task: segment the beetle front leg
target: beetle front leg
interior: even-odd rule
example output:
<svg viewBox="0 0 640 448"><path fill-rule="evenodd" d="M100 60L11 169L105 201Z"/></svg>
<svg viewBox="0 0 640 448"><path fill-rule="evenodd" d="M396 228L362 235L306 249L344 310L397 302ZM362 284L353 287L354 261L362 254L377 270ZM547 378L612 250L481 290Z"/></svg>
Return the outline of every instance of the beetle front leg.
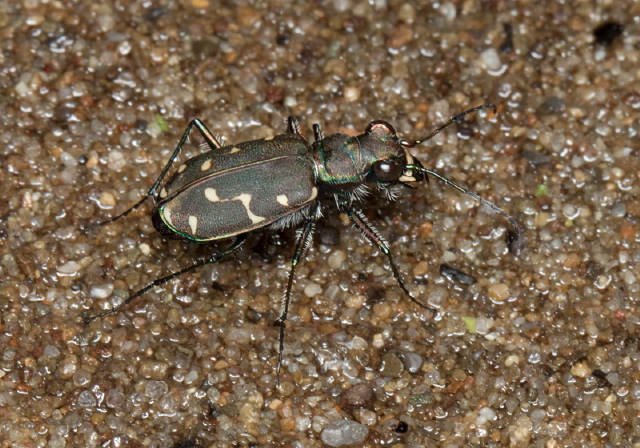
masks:
<svg viewBox="0 0 640 448"><path fill-rule="evenodd" d="M176 148L172 154L168 162L153 185L142 199L124 212L110 219L84 228L83 231L88 231L116 221L128 215L132 212L137 209L148 199L154 195L157 189L167 174L171 166L178 156L184 144L187 140L193 127L199 131L211 149L220 149L222 146L216 138L201 120L196 118L190 122Z"/></svg>
<svg viewBox="0 0 640 448"><path fill-rule="evenodd" d="M399 286L408 298L422 308L426 309L437 315L436 310L416 300L407 289L394 261L387 243L378 232L376 228L371 225L361 211L353 208L345 199L339 199L340 208L345 212L351 221L372 244L378 248L387 258L391 268L393 275Z"/></svg>
<svg viewBox="0 0 640 448"><path fill-rule="evenodd" d="M295 273L296 267L307 249L312 243L315 226L315 221L308 219L300 230L298 236L298 240L296 250L293 257L286 290L282 300L281 313L280 317L275 321L275 325L280 326L279 343L279 348L278 361L276 371L276 387L279 387L280 372L283 359L283 355L285 331L285 326L289 308L292 288L295 277ZM315 209L311 215L313 218L316 214Z"/></svg>

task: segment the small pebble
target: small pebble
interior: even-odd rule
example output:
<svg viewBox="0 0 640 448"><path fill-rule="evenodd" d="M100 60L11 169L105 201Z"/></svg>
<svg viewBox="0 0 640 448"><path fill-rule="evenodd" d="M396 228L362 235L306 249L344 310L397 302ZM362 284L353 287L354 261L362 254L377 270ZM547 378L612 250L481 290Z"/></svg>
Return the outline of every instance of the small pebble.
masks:
<svg viewBox="0 0 640 448"><path fill-rule="evenodd" d="M375 397L373 389L369 384L358 384L344 391L340 398L340 406L344 408L364 407L367 408L371 406Z"/></svg>
<svg viewBox="0 0 640 448"><path fill-rule="evenodd" d="M409 373L415 373L419 372L424 362L424 358L417 353L411 352L402 351L397 354L400 359Z"/></svg>
<svg viewBox="0 0 640 448"><path fill-rule="evenodd" d="M313 282L311 282L306 285L304 289L304 293L307 297L312 298L318 295L322 294L323 290L321 286Z"/></svg>
<svg viewBox="0 0 640 448"><path fill-rule="evenodd" d="M116 200L114 196L110 193L106 192L102 192L99 199L101 207L106 209L107 208L111 208L115 206L116 204Z"/></svg>
<svg viewBox="0 0 640 448"><path fill-rule="evenodd" d="M117 389L109 389L106 395L105 404L106 402L107 407L117 409L121 408L125 402L125 396L123 392Z"/></svg>
<svg viewBox="0 0 640 448"><path fill-rule="evenodd" d="M583 378L584 378L591 374L591 370L586 364L582 363L576 363L571 369L571 374L576 377Z"/></svg>
<svg viewBox="0 0 640 448"><path fill-rule="evenodd" d="M150 246L146 243L141 243L138 247L143 255L147 256L150 254L151 250Z"/></svg>
<svg viewBox="0 0 640 448"><path fill-rule="evenodd" d="M440 265L440 274L450 279L451 280L464 285L471 285L476 283L476 279L471 276L466 274L459 270L445 264Z"/></svg>
<svg viewBox="0 0 640 448"><path fill-rule="evenodd" d="M97 402L94 396L91 392L87 391L83 391L78 397L77 401L77 405L82 408L92 408L96 406Z"/></svg>
<svg viewBox="0 0 640 448"><path fill-rule="evenodd" d="M97 299L105 299L109 297L112 293L114 289L114 284L105 284L103 285L97 285L93 286L90 290L90 297Z"/></svg>
<svg viewBox="0 0 640 448"><path fill-rule="evenodd" d="M387 40L387 47L394 49L399 49L408 44L413 40L414 34L413 29L409 27L402 24L398 24L390 29Z"/></svg>
<svg viewBox="0 0 640 448"><path fill-rule="evenodd" d="M158 380L158 381L166 379L168 374L169 364L159 361L145 360L139 363L138 373L145 378L149 379Z"/></svg>
<svg viewBox="0 0 640 448"><path fill-rule="evenodd" d="M386 302L380 302L382 303L377 303L373 306L373 310L376 317L381 320L385 320L390 318L392 311L391 306Z"/></svg>
<svg viewBox="0 0 640 448"><path fill-rule="evenodd" d="M342 420L337 420L326 425L322 430L320 436L323 443L331 447L339 447L363 443L366 439L369 433L368 427L364 425L351 420L344 419Z"/></svg>
<svg viewBox="0 0 640 448"><path fill-rule="evenodd" d="M45 356L54 357L60 356L60 350L56 347L52 345L46 345L44 349L43 353Z"/></svg>
<svg viewBox="0 0 640 448"><path fill-rule="evenodd" d="M356 87L346 87L343 94L346 102L355 102L359 100L361 91L360 88Z"/></svg>
<svg viewBox="0 0 640 448"><path fill-rule="evenodd" d="M195 8L200 8L205 9L209 7L210 5L210 1L208 0L192 0L192 6Z"/></svg>
<svg viewBox="0 0 640 448"><path fill-rule="evenodd" d="M429 264L425 261L419 261L413 268L412 273L414 277L420 278L425 276L428 272Z"/></svg>
<svg viewBox="0 0 640 448"><path fill-rule="evenodd" d="M486 49L481 55L483 61L485 65L488 70L497 70L500 68L501 64L498 53L495 49Z"/></svg>
<svg viewBox="0 0 640 448"><path fill-rule="evenodd" d="M515 447L520 447L527 446L530 440L531 436L532 420L528 417L524 416L519 418L515 424L508 427L509 440L510 446Z"/></svg>
<svg viewBox="0 0 640 448"><path fill-rule="evenodd" d="M480 409L478 417L476 420L476 424L481 425L483 425L489 421L491 421L495 420L497 416L496 412L492 409L488 407L484 407Z"/></svg>
<svg viewBox="0 0 640 448"><path fill-rule="evenodd" d="M408 24L412 24L416 18L416 10L414 6L410 2L406 2L401 5L398 11L398 19Z"/></svg>
<svg viewBox="0 0 640 448"><path fill-rule="evenodd" d="M400 376L404 370L404 366L402 362L397 353L393 352L389 352L382 356L381 364L379 370L381 375L385 377L392 377L396 378Z"/></svg>
<svg viewBox="0 0 640 448"><path fill-rule="evenodd" d="M166 382L162 381L152 381L147 382L145 389L145 395L152 400L156 400L160 398L168 392L168 386Z"/></svg>
<svg viewBox="0 0 640 448"><path fill-rule="evenodd" d="M115 171L119 171L126 166L127 162L122 152L118 150L113 150L109 152L108 159L108 168Z"/></svg>
<svg viewBox="0 0 640 448"><path fill-rule="evenodd" d="M505 360L505 366L508 367L519 364L519 357L516 355L509 355Z"/></svg>
<svg viewBox="0 0 640 448"><path fill-rule="evenodd" d="M74 261L70 261L56 268L57 271L59 275L68 276L77 274L81 267L77 262Z"/></svg>
<svg viewBox="0 0 640 448"><path fill-rule="evenodd" d="M488 289L488 293L490 297L493 301L501 303L505 301L509 298L509 287L505 284L497 284L491 285Z"/></svg>
<svg viewBox="0 0 640 448"><path fill-rule="evenodd" d="M354 411L354 415L361 424L369 426L376 424L377 416L376 412L365 409L359 409Z"/></svg>

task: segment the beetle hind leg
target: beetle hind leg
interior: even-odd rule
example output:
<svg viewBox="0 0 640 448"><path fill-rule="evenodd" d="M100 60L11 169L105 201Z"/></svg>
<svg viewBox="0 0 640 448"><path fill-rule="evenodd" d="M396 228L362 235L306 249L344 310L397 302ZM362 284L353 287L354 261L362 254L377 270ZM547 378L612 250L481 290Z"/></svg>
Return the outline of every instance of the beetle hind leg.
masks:
<svg viewBox="0 0 640 448"><path fill-rule="evenodd" d="M118 312L119 310L147 292L151 289L162 285L173 279L183 275L205 265L217 262L226 256L238 250L246 240L246 234L238 235L229 247L220 251L208 258L200 261L195 264L154 281L135 293L119 304L98 314L90 316L83 317L83 322L86 324L96 319Z"/></svg>
<svg viewBox="0 0 640 448"><path fill-rule="evenodd" d="M211 149L220 149L222 146L216 137L212 134L201 120L196 118L190 122L172 155L164 168L153 185L142 199L124 212L108 220L83 228L84 232L112 223L128 215L140 207L145 202L156 193L159 186L166 176L169 170L180 153L183 146L187 140L193 127L199 131L205 140L207 146Z"/></svg>
<svg viewBox="0 0 640 448"><path fill-rule="evenodd" d="M286 133L289 134L300 134L300 124L298 119L291 116L287 118L287 126Z"/></svg>

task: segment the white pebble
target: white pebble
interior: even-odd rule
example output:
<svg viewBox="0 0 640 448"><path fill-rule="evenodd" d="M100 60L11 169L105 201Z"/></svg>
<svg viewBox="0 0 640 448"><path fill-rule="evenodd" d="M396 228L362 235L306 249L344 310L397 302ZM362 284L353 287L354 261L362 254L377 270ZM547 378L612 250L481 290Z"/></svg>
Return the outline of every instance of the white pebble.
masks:
<svg viewBox="0 0 640 448"><path fill-rule="evenodd" d="M346 255L344 251L340 250L334 250L329 257L327 261L331 269L337 270L338 268L339 270L342 265L342 264L346 259Z"/></svg>
<svg viewBox="0 0 640 448"><path fill-rule="evenodd" d="M112 294L114 288L113 284L105 284L101 285L97 285L93 286L90 290L90 297L98 299L105 299Z"/></svg>
<svg viewBox="0 0 640 448"><path fill-rule="evenodd" d="M119 171L126 166L127 163L124 156L122 152L117 150L113 150L109 153L108 160L108 165L109 169L111 169L115 171Z"/></svg>
<svg viewBox="0 0 640 448"><path fill-rule="evenodd" d="M322 291L323 291L321 286L315 283L311 282L306 285L304 289L304 292L307 297L311 298L322 293Z"/></svg>
<svg viewBox="0 0 640 448"><path fill-rule="evenodd" d="M78 271L81 267L77 262L73 261L70 261L59 267L58 266L57 271L59 275L67 276L76 275Z"/></svg>

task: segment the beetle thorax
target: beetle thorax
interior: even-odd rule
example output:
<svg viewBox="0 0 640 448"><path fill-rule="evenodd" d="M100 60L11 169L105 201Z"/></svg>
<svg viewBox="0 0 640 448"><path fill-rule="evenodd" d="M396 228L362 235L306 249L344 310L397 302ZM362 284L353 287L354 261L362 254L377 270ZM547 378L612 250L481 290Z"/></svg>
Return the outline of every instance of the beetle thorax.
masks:
<svg viewBox="0 0 640 448"><path fill-rule="evenodd" d="M323 184L329 192L346 192L361 188L366 181L375 181L373 174L373 166L377 161L392 159L406 160L405 149L394 139L383 140L376 135L365 133L354 137L350 137L344 134L333 134L320 141L313 144L312 148L317 170L317 182Z"/></svg>

